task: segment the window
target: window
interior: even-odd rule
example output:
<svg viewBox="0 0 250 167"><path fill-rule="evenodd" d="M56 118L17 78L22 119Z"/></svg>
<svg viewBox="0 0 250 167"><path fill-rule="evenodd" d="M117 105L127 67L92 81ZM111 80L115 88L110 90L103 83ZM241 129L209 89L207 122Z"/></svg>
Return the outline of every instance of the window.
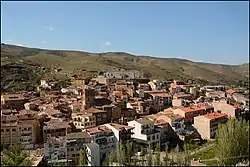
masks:
<svg viewBox="0 0 250 167"><path fill-rule="evenodd" d="M1 129L1 132L4 132L4 129Z"/></svg>
<svg viewBox="0 0 250 167"><path fill-rule="evenodd" d="M147 140L150 140L150 136L149 137L148 135Z"/></svg>
<svg viewBox="0 0 250 167"><path fill-rule="evenodd" d="M152 135L152 140L155 140L155 135Z"/></svg>
<svg viewBox="0 0 250 167"><path fill-rule="evenodd" d="M13 132L17 131L15 130L17 129L12 129Z"/></svg>
<svg viewBox="0 0 250 167"><path fill-rule="evenodd" d="M9 132L11 130L7 129L6 128L6 132Z"/></svg>

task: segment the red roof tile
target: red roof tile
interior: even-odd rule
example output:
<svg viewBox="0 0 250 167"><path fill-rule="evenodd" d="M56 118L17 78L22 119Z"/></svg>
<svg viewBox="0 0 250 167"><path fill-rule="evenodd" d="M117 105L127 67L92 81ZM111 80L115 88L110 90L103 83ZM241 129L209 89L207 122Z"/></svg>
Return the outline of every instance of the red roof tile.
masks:
<svg viewBox="0 0 250 167"><path fill-rule="evenodd" d="M227 114L216 112L212 112L214 113L210 113L203 115L203 116L211 120L214 119L221 118L222 117L226 117L227 115Z"/></svg>

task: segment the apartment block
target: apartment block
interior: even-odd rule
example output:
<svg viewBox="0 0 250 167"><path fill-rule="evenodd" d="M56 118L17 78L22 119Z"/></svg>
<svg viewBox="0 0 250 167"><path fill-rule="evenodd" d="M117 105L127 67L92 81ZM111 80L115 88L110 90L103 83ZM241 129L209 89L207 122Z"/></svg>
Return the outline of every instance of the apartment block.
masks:
<svg viewBox="0 0 250 167"><path fill-rule="evenodd" d="M68 162L69 164L71 160L67 160L67 145L66 138L65 136L63 137L48 137L44 145L45 154L44 157L45 161L49 164L57 164L63 166L67 166Z"/></svg>
<svg viewBox="0 0 250 167"><path fill-rule="evenodd" d="M203 139L210 139L215 137L216 131L218 128L218 124L223 124L227 122L227 115L222 113L216 112L212 113L210 113L200 116L195 117L194 120L194 125L193 125L197 130Z"/></svg>
<svg viewBox="0 0 250 167"><path fill-rule="evenodd" d="M1 145L5 146L4 147L12 144L19 143L20 141L20 137L19 128L17 123L18 121L18 117L15 115L1 115Z"/></svg>
<svg viewBox="0 0 250 167"><path fill-rule="evenodd" d="M227 103L225 100L221 100L220 102L216 103L212 103L213 106L215 111L220 111L220 112L228 115L229 117L234 118L239 118L241 117L241 113L242 111L240 107L236 106L235 106L228 104Z"/></svg>
<svg viewBox="0 0 250 167"><path fill-rule="evenodd" d="M157 131L154 125L154 122L149 119L145 118L141 118L136 120L130 121L128 122L128 126L133 127L135 128L131 130L133 134L131 137L135 139L139 142L143 143L147 145L151 144L152 145L160 144L160 132Z"/></svg>
<svg viewBox="0 0 250 167"><path fill-rule="evenodd" d="M43 138L45 143L47 139L47 138L51 137L66 136L66 134L71 132L71 126L67 123L69 122L62 122L58 120L51 120L53 121L46 122L44 127L43 128Z"/></svg>
<svg viewBox="0 0 250 167"><path fill-rule="evenodd" d="M74 133L67 134L67 160L71 160L68 163L68 165L77 166L79 164L80 152L81 148L82 150L86 150L86 145L91 142L91 140L90 135L86 132L72 132Z"/></svg>
<svg viewBox="0 0 250 167"><path fill-rule="evenodd" d="M99 125L99 126L87 129L86 131L91 137L91 141L92 141L98 144L100 148L100 157L102 161L106 156L107 155L111 152L112 152L115 146L116 141L115 136L112 130L107 127L104 125Z"/></svg>
<svg viewBox="0 0 250 167"><path fill-rule="evenodd" d="M184 117L184 122L187 123L193 123L194 119L194 117L201 115L203 115L209 113L214 112L214 107L212 105L205 103L206 104L191 105L193 106L185 107L180 107L174 110L173 111L174 114L177 114L183 117Z"/></svg>

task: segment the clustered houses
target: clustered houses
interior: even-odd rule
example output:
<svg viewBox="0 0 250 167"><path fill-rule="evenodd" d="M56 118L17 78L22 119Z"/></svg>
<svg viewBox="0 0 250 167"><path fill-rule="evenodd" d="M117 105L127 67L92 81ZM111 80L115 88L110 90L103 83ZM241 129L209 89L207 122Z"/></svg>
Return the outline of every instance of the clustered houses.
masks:
<svg viewBox="0 0 250 167"><path fill-rule="evenodd" d="M246 108L249 108L249 101L240 94L232 90L225 91L225 86L207 86L200 90L192 82L186 83L174 80L172 81L148 80L143 78L143 74L138 71L132 71L121 70L117 71L107 72L102 75L92 79L88 82L83 79L73 79L71 86L63 88L59 91L53 91L53 87L49 85L45 79L41 80L41 87L50 87L42 97L34 92L21 92L9 94L7 93L1 95L1 146L6 147L12 144L20 143L30 150L44 147L44 160L48 163L55 163L67 166L75 166L79 164L80 150L86 150L87 162L89 166L103 165L101 164L110 152L114 151L117 142L124 142L128 141L132 142L136 150L149 145L154 146L159 143L163 147L171 147L180 141L181 136L191 133L190 126L193 126L203 139L209 139L215 137L218 124L225 123L229 118L240 119Z"/></svg>

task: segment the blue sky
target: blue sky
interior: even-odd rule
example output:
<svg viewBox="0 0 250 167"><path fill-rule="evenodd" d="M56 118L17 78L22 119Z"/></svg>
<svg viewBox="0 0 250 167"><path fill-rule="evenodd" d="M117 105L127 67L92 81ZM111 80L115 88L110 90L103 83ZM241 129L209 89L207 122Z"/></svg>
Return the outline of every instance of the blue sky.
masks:
<svg viewBox="0 0 250 167"><path fill-rule="evenodd" d="M198 61L227 64L241 64L249 61L249 8L248 2L160 2L59 2L45 2L1 2L1 42L41 48L58 49L83 50L91 52L122 51L132 53L138 55L146 55L158 57L185 58L194 61Z"/></svg>

